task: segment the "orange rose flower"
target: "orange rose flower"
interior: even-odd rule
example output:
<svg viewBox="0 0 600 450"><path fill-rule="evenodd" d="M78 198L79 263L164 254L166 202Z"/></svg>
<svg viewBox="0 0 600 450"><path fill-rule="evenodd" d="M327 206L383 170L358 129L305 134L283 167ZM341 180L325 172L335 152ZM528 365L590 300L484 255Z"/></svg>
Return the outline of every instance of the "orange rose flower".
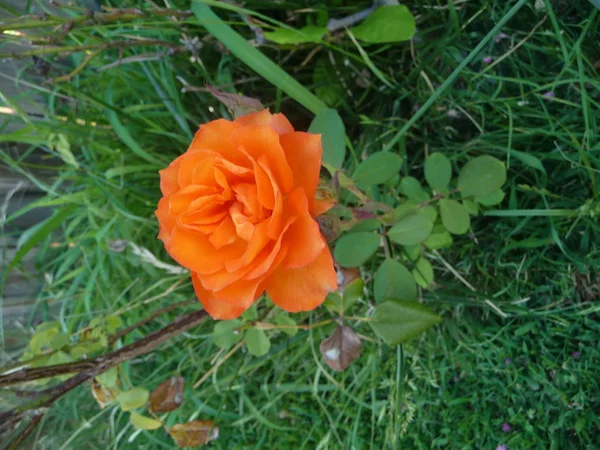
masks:
<svg viewBox="0 0 600 450"><path fill-rule="evenodd" d="M164 242L166 250L177 262L191 271L195 292L209 314L218 319L232 319L238 317L265 291L274 302L284 310L292 312L312 310L322 303L328 292L337 289L337 278L331 254L314 217L328 209L329 204L315 199L321 163L321 136L295 131L283 114L272 114L265 110L231 120L218 119L201 126L187 151L160 172L162 197L156 212L160 227L159 238Z"/></svg>

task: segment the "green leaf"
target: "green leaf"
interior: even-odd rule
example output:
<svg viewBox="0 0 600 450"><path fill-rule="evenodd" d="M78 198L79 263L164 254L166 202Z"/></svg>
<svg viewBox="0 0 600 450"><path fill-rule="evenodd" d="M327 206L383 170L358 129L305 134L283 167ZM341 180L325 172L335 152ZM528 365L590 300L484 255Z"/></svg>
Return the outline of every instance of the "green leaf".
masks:
<svg viewBox="0 0 600 450"><path fill-rule="evenodd" d="M242 326L242 322L239 320L230 320L228 321L221 321L215 324L212 337L213 337L213 342L219 347L224 348L228 348L240 341L242 339L242 335L237 329Z"/></svg>
<svg viewBox="0 0 600 450"><path fill-rule="evenodd" d="M402 193L412 201L416 203L420 203L429 200L429 196L422 188L421 184L416 178L412 177L404 177L400 183L400 189Z"/></svg>
<svg viewBox="0 0 600 450"><path fill-rule="evenodd" d="M116 398L119 403L122 410L125 411L130 411L141 407L145 405L148 400L150 394L148 390L144 388L135 388L127 391L123 391L118 394Z"/></svg>
<svg viewBox="0 0 600 450"><path fill-rule="evenodd" d="M68 353L61 351L57 351L50 356L48 360L48 365L53 365L66 364L73 361L73 359ZM66 377L69 378L68 374Z"/></svg>
<svg viewBox="0 0 600 450"><path fill-rule="evenodd" d="M343 294L343 308L344 312L349 310L364 294L364 281L360 278L356 278L345 287Z"/></svg>
<svg viewBox="0 0 600 450"><path fill-rule="evenodd" d="M58 328L48 328L36 332L32 337L29 343L29 347L30 351L34 354L39 354L45 347L49 346L50 342L54 336L58 334L59 332Z"/></svg>
<svg viewBox="0 0 600 450"><path fill-rule="evenodd" d="M278 44L284 45L288 44L313 43L319 43L328 32L327 28L308 25L300 29L282 28L278 28L273 31L265 32L264 35L267 39Z"/></svg>
<svg viewBox="0 0 600 450"><path fill-rule="evenodd" d="M74 346L70 349L70 354L73 359L78 360L89 353L91 353L89 350L87 345L83 344L79 344Z"/></svg>
<svg viewBox="0 0 600 450"><path fill-rule="evenodd" d="M355 225L349 230L350 233L366 231L375 231L379 229L382 223L377 219L366 219L359 222Z"/></svg>
<svg viewBox="0 0 600 450"><path fill-rule="evenodd" d="M108 332L112 334L113 333L119 329L123 324L123 323L122 319L118 316L113 315L106 317L106 328Z"/></svg>
<svg viewBox="0 0 600 450"><path fill-rule="evenodd" d="M159 428L163 425L161 422L155 419L140 415L134 412L130 412L130 419L131 423L136 429L147 430L154 430Z"/></svg>
<svg viewBox="0 0 600 450"><path fill-rule="evenodd" d="M269 339L266 334L264 330L255 328L251 328L246 331L245 340L248 351L252 354L258 357L263 356L269 352L271 344Z"/></svg>
<svg viewBox="0 0 600 450"><path fill-rule="evenodd" d="M414 245L423 242L430 234L433 228L433 222L426 216L418 214L414 214L401 220L388 231L388 235L391 240L401 245Z"/></svg>
<svg viewBox="0 0 600 450"><path fill-rule="evenodd" d="M241 316L244 320L249 321L257 320L258 316L256 305L257 304L252 304Z"/></svg>
<svg viewBox="0 0 600 450"><path fill-rule="evenodd" d="M99 383L108 388L116 388L118 380L118 367L114 367L110 369L97 376L96 379Z"/></svg>
<svg viewBox="0 0 600 450"><path fill-rule="evenodd" d="M453 239L451 235L448 231L444 231L437 233L432 233L423 243L427 248L431 250L435 250L443 248L447 248L451 246L453 242Z"/></svg>
<svg viewBox="0 0 600 450"><path fill-rule="evenodd" d="M335 259L342 267L357 267L365 263L378 249L380 242L380 237L376 234L368 232L359 232L357 233L350 233L343 236L336 242L334 253Z"/></svg>
<svg viewBox="0 0 600 450"><path fill-rule="evenodd" d="M47 146L57 151L61 159L66 163L78 169L79 165L73 153L72 154L70 143L66 135L60 133L56 134L51 132L48 137Z"/></svg>
<svg viewBox="0 0 600 450"><path fill-rule="evenodd" d="M60 323L57 321L47 321L49 322L44 322L38 325L35 330L37 332L35 333L54 329L57 331L60 329Z"/></svg>
<svg viewBox="0 0 600 450"><path fill-rule="evenodd" d="M374 276L374 296L377 302L381 303L386 300L391 299L416 300L417 296L417 287L414 278L406 267L396 260L390 259L386 259L380 266Z"/></svg>
<svg viewBox="0 0 600 450"><path fill-rule="evenodd" d="M477 204L473 201L469 199L463 199L462 202L463 206L467 209L468 213L473 216L477 216L479 212Z"/></svg>
<svg viewBox="0 0 600 450"><path fill-rule="evenodd" d="M422 207L417 210L418 214L428 217L434 224L436 220L438 215L437 209L433 206L425 206L427 207Z"/></svg>
<svg viewBox="0 0 600 450"><path fill-rule="evenodd" d="M415 244L417 245L412 245L404 246L402 250L402 259L411 263L418 260L422 254L422 248L420 244Z"/></svg>
<svg viewBox="0 0 600 450"><path fill-rule="evenodd" d="M100 317L94 317L90 322L88 326L93 329L100 328L104 325L105 318L102 316L98 316Z"/></svg>
<svg viewBox="0 0 600 450"><path fill-rule="evenodd" d="M422 288L426 288L432 283L434 279L434 275L433 268L430 262L426 258L422 257L416 262L414 270L413 268L412 273L415 280Z"/></svg>
<svg viewBox="0 0 600 450"><path fill-rule="evenodd" d="M400 205L390 212L386 213L380 217L381 222L385 225L392 225L396 223L402 219L411 215L417 212L417 207L415 204L407 202Z"/></svg>
<svg viewBox="0 0 600 450"><path fill-rule="evenodd" d="M502 187L506 180L506 169L504 163L495 158L488 155L483 155L469 161L460 171L458 181L458 187L463 196L467 196L486 197Z"/></svg>
<svg viewBox="0 0 600 450"><path fill-rule="evenodd" d="M498 190L493 192L493 193L486 197L476 197L475 200L478 203L485 206L494 206L500 204L505 197L505 193L501 190Z"/></svg>
<svg viewBox="0 0 600 450"><path fill-rule="evenodd" d="M470 217L466 208L455 200L443 198L439 203L442 223L449 232L453 234L460 235L465 233L469 230L470 224Z"/></svg>
<svg viewBox="0 0 600 450"><path fill-rule="evenodd" d="M238 34L207 6L198 0L192 0L191 9L196 17L206 29L238 58L261 76L312 112L317 115L321 110L328 108L325 104L301 84L294 79L279 66L250 44L246 38Z"/></svg>
<svg viewBox="0 0 600 450"><path fill-rule="evenodd" d="M384 302L376 307L372 319L369 323L375 333L389 345L397 345L419 336L426 330L437 323L441 322L441 318L426 307L415 301L392 300Z"/></svg>
<svg viewBox="0 0 600 450"><path fill-rule="evenodd" d="M58 333L54 335L50 341L50 347L54 350L58 350L64 347L69 345L70 339L69 333L65 332L58 332Z"/></svg>
<svg viewBox="0 0 600 450"><path fill-rule="evenodd" d="M443 153L433 153L425 160L424 167L424 175L427 182L431 189L438 192L443 192L447 191L452 175L452 168L449 160Z"/></svg>
<svg viewBox="0 0 600 450"><path fill-rule="evenodd" d="M318 134L322 134L323 157L323 161L338 169L342 167L345 157L346 150L345 133L345 126L337 111L333 109L324 109L317 113L308 130L309 133Z"/></svg>
<svg viewBox="0 0 600 450"><path fill-rule="evenodd" d="M397 175L400 170L403 161L401 157L393 153L387 152L378 152L371 155L359 164L352 177L357 184L365 185L382 184Z"/></svg>
<svg viewBox="0 0 600 450"><path fill-rule="evenodd" d="M381 6L371 14L359 25L351 29L356 38L369 43L389 43L410 40L414 34L415 30L415 18L405 5L393 5L391 6Z"/></svg>
<svg viewBox="0 0 600 450"><path fill-rule="evenodd" d="M288 326L293 327L298 324L285 312L280 312L274 319L274 323L278 325ZM299 328L283 328L280 330L291 336L295 335Z"/></svg>
<svg viewBox="0 0 600 450"><path fill-rule="evenodd" d="M343 299L340 293L336 291L337 292L329 292L325 299L324 304L327 308L335 314L342 315L344 310L343 305Z"/></svg>

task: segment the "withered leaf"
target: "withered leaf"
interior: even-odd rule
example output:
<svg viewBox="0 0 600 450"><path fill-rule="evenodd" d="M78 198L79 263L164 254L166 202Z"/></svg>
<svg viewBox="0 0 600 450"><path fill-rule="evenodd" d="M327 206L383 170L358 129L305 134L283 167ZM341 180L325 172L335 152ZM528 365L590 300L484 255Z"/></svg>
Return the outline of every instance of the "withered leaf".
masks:
<svg viewBox="0 0 600 450"><path fill-rule="evenodd" d="M325 363L331 368L336 371L344 371L354 360L360 356L361 344L360 339L353 329L347 326L338 326L330 337L322 341L320 345L320 350L323 356Z"/></svg>
<svg viewBox="0 0 600 450"><path fill-rule="evenodd" d="M361 277L359 268L348 268L342 267L336 264L336 268L338 279L338 291L343 294L347 286L356 279Z"/></svg>
<svg viewBox="0 0 600 450"><path fill-rule="evenodd" d="M193 447L206 444L207 443L218 438L219 430L212 420L202 421L196 420L183 424L177 424L169 429L169 433L176 443L179 448Z"/></svg>
<svg viewBox="0 0 600 450"><path fill-rule="evenodd" d="M265 108L258 99L252 98L237 94L218 91L207 84L207 88L212 95L227 107L234 118L238 117L265 109Z"/></svg>
<svg viewBox="0 0 600 450"><path fill-rule="evenodd" d="M95 399L99 405L102 410L107 404L108 404L114 401L118 393L116 389L104 386L94 379L91 387L92 393Z"/></svg>
<svg viewBox="0 0 600 450"><path fill-rule="evenodd" d="M341 221L339 218L327 213L316 217L321 232L323 236L326 240L329 243L337 239L341 233Z"/></svg>
<svg viewBox="0 0 600 450"><path fill-rule="evenodd" d="M180 376L173 376L158 386L151 394L149 401L152 412L169 412L178 408L183 403L184 378Z"/></svg>

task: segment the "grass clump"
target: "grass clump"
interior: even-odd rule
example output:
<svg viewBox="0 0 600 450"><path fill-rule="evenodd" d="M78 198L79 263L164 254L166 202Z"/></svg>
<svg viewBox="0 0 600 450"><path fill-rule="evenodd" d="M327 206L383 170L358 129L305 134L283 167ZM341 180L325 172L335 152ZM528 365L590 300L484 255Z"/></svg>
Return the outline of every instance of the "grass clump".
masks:
<svg viewBox="0 0 600 450"><path fill-rule="evenodd" d="M359 334L373 338L363 341L362 356L342 374L332 373L322 362L317 346L332 330L334 324L289 335L277 331L268 355L256 358L242 349L222 351L211 342L213 324L208 322L145 357L123 365L122 377L129 385L153 388L175 373L186 377L185 403L168 417L168 425L197 418L215 420L221 429L216 448L498 448L595 448L600 434L598 371L599 352L598 295L598 123L600 53L592 40L599 25L599 12L587 2L527 2L466 66L444 92L437 90L513 5L496 0L410 5L419 30L411 43L364 46L368 61L344 31L333 32L324 42L290 46L268 42L259 49L343 118L351 145L344 167L350 172L366 156L382 149L434 94L438 99L390 148L405 159L401 173L422 179L424 158L435 151L445 153L455 169L476 155L489 154L505 162L509 171L502 204L473 221L471 233L456 239L451 248L430 253L436 274L435 287L420 294L445 320L415 341L392 349L376 339L365 322L348 320ZM65 330L74 334L97 316L119 314L127 327L156 309L192 298L193 290L186 274L170 274L141 258L133 247L119 248L121 239L145 248L160 261L171 263L158 240L154 210L159 196L158 171L186 148L198 124L229 114L204 88L206 83L259 98L274 111L284 111L298 129L307 129L313 116L279 88L263 80L207 33L186 2L171 2L171 14L121 16L104 22L82 21L66 32L59 45L91 47L56 58L39 52L48 66L41 75L38 60L22 59L19 74L2 78L29 90L4 101L18 113L4 118L5 135L0 152L3 164L30 177L58 212L70 208L56 233L42 237L39 269L46 279L34 307L46 321L56 316ZM173 448L167 433L133 430L127 414L116 408L99 409L85 386L62 399L44 418L30 445L49 448ZM370 4L334 1L316 6L298 0L270 4L249 0L243 7L212 8L247 39L257 39L247 20L268 29L274 22L299 28L357 12ZM194 302L162 315L122 340L124 345L166 324ZM372 275L379 264L374 260L363 268L367 294L355 308L365 311L374 305ZM295 319L308 325L331 318L323 309ZM25 115L19 106L35 97L41 102L38 116ZM36 27L27 32L30 40L43 39L48 33ZM20 235L23 230L9 228L19 213L6 217L7 234ZM38 147L46 153L40 164L28 158ZM64 7L61 14L78 18L83 11ZM141 8L147 5L133 0L119 8ZM80 68L68 81L56 79ZM42 12L42 6L31 4L29 12ZM4 323L5 335L16 332ZM268 311L264 301L258 314Z"/></svg>

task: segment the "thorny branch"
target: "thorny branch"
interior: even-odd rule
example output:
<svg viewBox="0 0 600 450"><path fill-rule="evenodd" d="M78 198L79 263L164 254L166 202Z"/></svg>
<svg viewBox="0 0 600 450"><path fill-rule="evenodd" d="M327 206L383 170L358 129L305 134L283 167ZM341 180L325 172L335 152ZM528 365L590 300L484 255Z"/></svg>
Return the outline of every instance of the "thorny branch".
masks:
<svg viewBox="0 0 600 450"><path fill-rule="evenodd" d="M85 361L35 368L26 368L4 375L0 375L0 387L73 373L76 375L50 388L37 392L32 400L18 407L0 414L0 424L9 426L21 418L29 411L51 406L54 402L78 386L96 377L111 368L130 360L151 352L163 343L198 325L207 318L206 310L199 310L180 316L168 325L131 344L104 355ZM22 439L21 435L16 439Z"/></svg>

